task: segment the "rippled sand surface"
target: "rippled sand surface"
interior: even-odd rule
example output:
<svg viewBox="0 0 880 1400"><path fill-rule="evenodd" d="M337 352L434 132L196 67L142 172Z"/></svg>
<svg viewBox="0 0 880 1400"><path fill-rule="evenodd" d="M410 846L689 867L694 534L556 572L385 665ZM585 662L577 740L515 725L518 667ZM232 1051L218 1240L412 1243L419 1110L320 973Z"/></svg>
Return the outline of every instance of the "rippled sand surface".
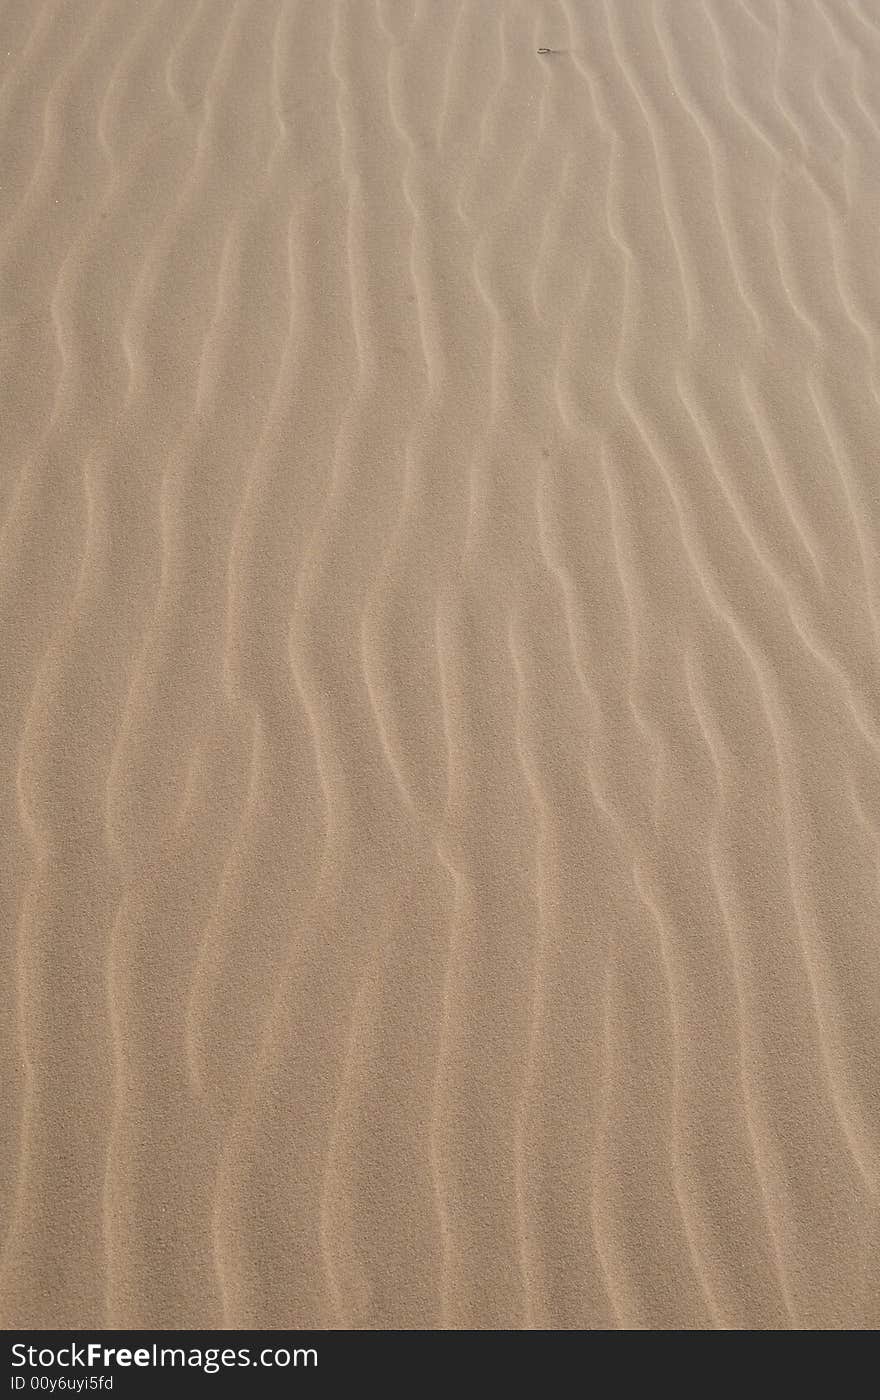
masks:
<svg viewBox="0 0 880 1400"><path fill-rule="evenodd" d="M880 243L880 3L867 0L8 0L0 4L0 1085L0 1318L7 1326L860 1328L880 1323Z"/></svg>

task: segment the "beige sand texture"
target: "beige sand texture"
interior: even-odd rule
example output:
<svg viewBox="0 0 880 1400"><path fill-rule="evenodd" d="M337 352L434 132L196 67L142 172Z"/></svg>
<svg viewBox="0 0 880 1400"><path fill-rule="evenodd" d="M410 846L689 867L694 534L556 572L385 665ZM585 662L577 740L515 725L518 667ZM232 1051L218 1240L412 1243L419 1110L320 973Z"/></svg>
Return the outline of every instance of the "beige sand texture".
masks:
<svg viewBox="0 0 880 1400"><path fill-rule="evenodd" d="M868 1328L880 1323L880 256L880 3L862 0L5 0L0 11L0 482L1 1320L8 1326L595 1328Z"/></svg>

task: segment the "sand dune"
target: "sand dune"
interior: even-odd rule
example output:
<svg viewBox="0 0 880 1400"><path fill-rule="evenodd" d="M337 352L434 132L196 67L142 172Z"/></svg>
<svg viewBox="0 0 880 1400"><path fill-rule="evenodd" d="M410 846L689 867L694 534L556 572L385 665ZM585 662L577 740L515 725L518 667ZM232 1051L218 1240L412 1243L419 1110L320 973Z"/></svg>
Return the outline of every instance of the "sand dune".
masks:
<svg viewBox="0 0 880 1400"><path fill-rule="evenodd" d="M6 0L0 7L0 757L2 926L0 1316L6 1326L866 1328L880 1325L880 287L880 6L865 0Z"/></svg>

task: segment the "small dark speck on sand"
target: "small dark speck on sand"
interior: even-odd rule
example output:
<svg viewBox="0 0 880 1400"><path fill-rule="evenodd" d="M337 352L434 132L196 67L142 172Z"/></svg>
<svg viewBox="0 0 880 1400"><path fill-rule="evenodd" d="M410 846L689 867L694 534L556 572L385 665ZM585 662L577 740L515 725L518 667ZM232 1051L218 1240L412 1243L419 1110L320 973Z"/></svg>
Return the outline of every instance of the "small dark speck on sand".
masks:
<svg viewBox="0 0 880 1400"><path fill-rule="evenodd" d="M568 51L546 47L541 47L536 50L539 55L561 55L566 53Z"/></svg>

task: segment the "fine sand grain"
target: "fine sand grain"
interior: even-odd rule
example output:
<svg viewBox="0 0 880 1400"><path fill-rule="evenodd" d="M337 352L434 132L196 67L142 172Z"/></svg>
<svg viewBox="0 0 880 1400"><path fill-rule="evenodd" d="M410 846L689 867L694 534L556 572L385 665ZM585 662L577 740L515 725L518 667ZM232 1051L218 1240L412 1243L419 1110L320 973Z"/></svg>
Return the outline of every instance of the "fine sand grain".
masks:
<svg viewBox="0 0 880 1400"><path fill-rule="evenodd" d="M880 1320L880 2L866 0L0 0L0 949L0 1320L7 1326L868 1328Z"/></svg>

